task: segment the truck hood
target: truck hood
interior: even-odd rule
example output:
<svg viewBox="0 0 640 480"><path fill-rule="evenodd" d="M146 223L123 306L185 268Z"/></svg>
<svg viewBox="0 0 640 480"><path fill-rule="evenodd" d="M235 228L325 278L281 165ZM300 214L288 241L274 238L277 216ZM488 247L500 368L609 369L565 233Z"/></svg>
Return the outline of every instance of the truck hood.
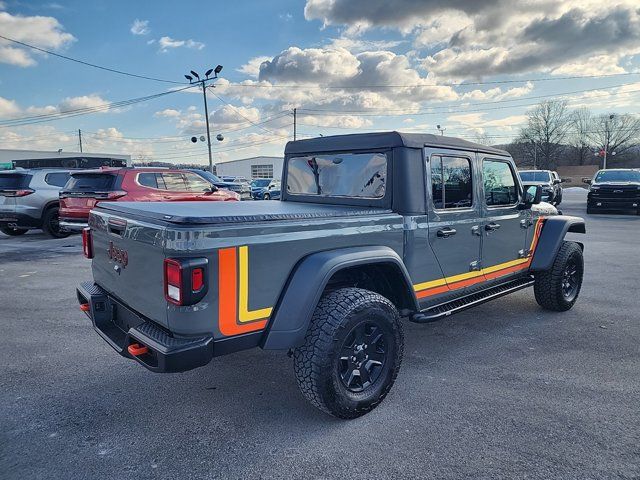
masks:
<svg viewBox="0 0 640 480"><path fill-rule="evenodd" d="M391 210L376 208L276 201L260 202L187 202L100 202L98 209L117 215L122 214L140 219L160 221L164 223L175 224L187 224L191 225L241 223L275 221L336 217L344 217L392 213Z"/></svg>

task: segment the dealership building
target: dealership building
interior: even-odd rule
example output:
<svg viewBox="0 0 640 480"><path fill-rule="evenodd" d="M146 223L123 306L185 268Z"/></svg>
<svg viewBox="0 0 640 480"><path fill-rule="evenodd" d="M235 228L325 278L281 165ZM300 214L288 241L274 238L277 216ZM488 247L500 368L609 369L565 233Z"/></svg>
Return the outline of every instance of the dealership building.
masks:
<svg viewBox="0 0 640 480"><path fill-rule="evenodd" d="M216 171L218 176L240 176L248 179L263 178L271 178L280 179L283 167L283 157L258 156L249 158L220 162L216 163Z"/></svg>
<svg viewBox="0 0 640 480"><path fill-rule="evenodd" d="M94 168L102 166L131 166L131 156L119 154L93 153L53 151L29 150L7 149L0 149L0 169L5 168L15 168L17 167L28 168Z"/></svg>

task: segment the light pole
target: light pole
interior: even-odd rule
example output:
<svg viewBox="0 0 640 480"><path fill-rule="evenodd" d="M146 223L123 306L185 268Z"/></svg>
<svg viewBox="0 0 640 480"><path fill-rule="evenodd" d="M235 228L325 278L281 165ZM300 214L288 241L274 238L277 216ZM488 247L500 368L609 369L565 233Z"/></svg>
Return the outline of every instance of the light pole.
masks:
<svg viewBox="0 0 640 480"><path fill-rule="evenodd" d="M444 135L444 131L447 129L443 127L442 128L440 124L437 125L437 129L440 133L442 137Z"/></svg>
<svg viewBox="0 0 640 480"><path fill-rule="evenodd" d="M610 116L609 114L609 118L610 119L605 122L606 128L606 140L604 153L603 160L603 170L607 170L607 156L609 148L610 134L609 124L609 120L613 120L613 119L615 115L611 114Z"/></svg>
<svg viewBox="0 0 640 480"><path fill-rule="evenodd" d="M206 94L207 82L210 82L218 78L218 74L222 71L223 67L222 65L218 65L214 69L210 69L205 72L205 78L201 79L198 73L193 70L190 71L191 75L185 75L185 78L192 84L200 84L203 92L207 135L209 166L209 170L213 175L213 164L211 146L210 129L209 122L207 98ZM214 76L210 78L210 77L213 72Z"/></svg>

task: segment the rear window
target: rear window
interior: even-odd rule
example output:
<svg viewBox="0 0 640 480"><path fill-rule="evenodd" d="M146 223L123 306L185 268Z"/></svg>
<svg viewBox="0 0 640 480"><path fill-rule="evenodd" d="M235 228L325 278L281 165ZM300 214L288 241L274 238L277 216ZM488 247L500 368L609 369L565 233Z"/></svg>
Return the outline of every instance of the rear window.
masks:
<svg viewBox="0 0 640 480"><path fill-rule="evenodd" d="M519 173L522 181L527 182L546 182L550 181L550 177L549 172L545 172L539 171L541 172L531 171L523 171Z"/></svg>
<svg viewBox="0 0 640 480"><path fill-rule="evenodd" d="M22 174L0 174L0 190L13 190L27 188L29 181L29 176Z"/></svg>
<svg viewBox="0 0 640 480"><path fill-rule="evenodd" d="M294 195L309 195L331 197L369 198L379 199L384 197L386 188L387 170L387 156L383 153L342 153L335 154L309 155L289 158L287 165L287 193Z"/></svg>
<svg viewBox="0 0 640 480"><path fill-rule="evenodd" d="M69 180L65 186L65 190L70 191L107 191L112 190L117 175L101 173L86 173L84 174L72 174Z"/></svg>

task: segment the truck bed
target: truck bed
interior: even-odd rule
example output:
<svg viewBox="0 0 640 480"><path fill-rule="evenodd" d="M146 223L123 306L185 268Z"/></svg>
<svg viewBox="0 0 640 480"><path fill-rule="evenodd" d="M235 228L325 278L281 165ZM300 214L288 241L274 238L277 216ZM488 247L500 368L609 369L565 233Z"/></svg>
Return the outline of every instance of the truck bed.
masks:
<svg viewBox="0 0 640 480"><path fill-rule="evenodd" d="M392 213L391 210L375 208L274 201L244 201L242 202L101 202L99 208L111 214L117 215L122 214L146 220L159 221L163 223L174 224L201 225L294 220L321 218L362 216Z"/></svg>

